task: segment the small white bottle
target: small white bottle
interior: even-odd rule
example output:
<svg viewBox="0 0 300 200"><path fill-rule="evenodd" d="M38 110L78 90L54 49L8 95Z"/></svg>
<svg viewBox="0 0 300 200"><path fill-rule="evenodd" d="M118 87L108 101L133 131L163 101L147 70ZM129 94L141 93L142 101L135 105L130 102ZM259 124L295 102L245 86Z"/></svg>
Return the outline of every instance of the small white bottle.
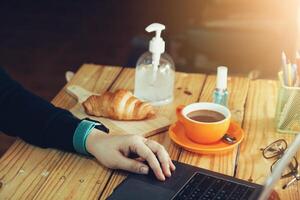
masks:
<svg viewBox="0 0 300 200"><path fill-rule="evenodd" d="M225 66L219 66L217 69L217 74L216 87L213 94L213 102L219 104L220 104L227 107L228 105L228 95L227 84L227 80L228 68Z"/></svg>
<svg viewBox="0 0 300 200"><path fill-rule="evenodd" d="M165 43L161 36L161 32L165 29L164 25L157 23L153 23L146 28L146 32L156 32L156 35L152 39L149 44L149 51L141 55L136 64L135 81L134 95L141 100L146 101L154 105L163 105L172 102L173 98L175 71L174 63L172 59L165 51Z"/></svg>

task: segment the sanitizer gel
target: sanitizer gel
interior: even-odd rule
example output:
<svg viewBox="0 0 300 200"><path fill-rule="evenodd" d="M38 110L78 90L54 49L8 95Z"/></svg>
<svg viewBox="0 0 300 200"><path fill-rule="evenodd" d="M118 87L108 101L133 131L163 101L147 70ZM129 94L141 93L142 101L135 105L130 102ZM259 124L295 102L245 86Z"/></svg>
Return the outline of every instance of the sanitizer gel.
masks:
<svg viewBox="0 0 300 200"><path fill-rule="evenodd" d="M154 23L145 28L147 32L151 32L156 31L156 36L151 39L149 46L149 52L144 53L138 60L137 63L135 75L135 84L134 95L141 100L149 102L154 105L161 105L166 104L172 102L173 98L174 83L175 75L175 70L174 63L170 56L166 53L164 53L165 49L165 43L161 37L160 38L161 31L165 29L165 25Z"/></svg>

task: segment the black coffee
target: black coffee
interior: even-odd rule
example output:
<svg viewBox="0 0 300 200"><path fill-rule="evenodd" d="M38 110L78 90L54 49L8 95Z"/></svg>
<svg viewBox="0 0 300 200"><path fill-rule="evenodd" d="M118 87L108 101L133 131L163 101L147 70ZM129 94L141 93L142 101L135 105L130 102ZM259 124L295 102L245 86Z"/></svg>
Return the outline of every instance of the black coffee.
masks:
<svg viewBox="0 0 300 200"><path fill-rule="evenodd" d="M225 119L225 116L222 114L218 112L210 110L198 110L188 113L187 115L190 119L201 122L217 122Z"/></svg>

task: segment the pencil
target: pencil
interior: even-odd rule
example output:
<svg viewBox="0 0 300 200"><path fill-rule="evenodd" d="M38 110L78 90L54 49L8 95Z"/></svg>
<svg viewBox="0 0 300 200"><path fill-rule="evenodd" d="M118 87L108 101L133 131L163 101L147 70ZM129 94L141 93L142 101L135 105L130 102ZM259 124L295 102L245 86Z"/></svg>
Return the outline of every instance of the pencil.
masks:
<svg viewBox="0 0 300 200"><path fill-rule="evenodd" d="M287 65L287 74L288 86L292 86L292 72L291 65L289 62Z"/></svg>
<svg viewBox="0 0 300 200"><path fill-rule="evenodd" d="M300 77L300 54L298 50L296 53L296 57L297 71L298 77Z"/></svg>
<svg viewBox="0 0 300 200"><path fill-rule="evenodd" d="M287 66L286 62L287 63L286 55L285 55L284 51L282 51L281 56L281 62L283 74L283 78L285 85L288 85L288 77Z"/></svg>

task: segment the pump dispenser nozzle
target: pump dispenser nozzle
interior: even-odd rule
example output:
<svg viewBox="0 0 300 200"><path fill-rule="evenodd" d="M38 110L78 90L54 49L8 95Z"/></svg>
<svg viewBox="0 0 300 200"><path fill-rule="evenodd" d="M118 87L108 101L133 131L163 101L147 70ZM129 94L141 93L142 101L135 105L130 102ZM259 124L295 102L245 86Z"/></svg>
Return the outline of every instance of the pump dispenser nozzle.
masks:
<svg viewBox="0 0 300 200"><path fill-rule="evenodd" d="M165 43L163 39L161 37L161 31L165 29L165 25L157 23L153 23L148 26L147 26L145 30L148 32L154 32L155 30L156 34L155 37L152 38L149 44L149 50L152 54L152 57L154 69L155 74L158 69L160 59L160 55L165 52Z"/></svg>
<svg viewBox="0 0 300 200"><path fill-rule="evenodd" d="M161 31L164 30L165 30L165 25L157 23L153 23L151 24L148 26L147 26L145 30L148 32L151 32L156 31L156 38L160 38L161 34Z"/></svg>
<svg viewBox="0 0 300 200"><path fill-rule="evenodd" d="M165 49L165 43L163 39L161 37L161 33L165 28L166 27L162 24L157 23L153 23L144 29L148 32L154 32L155 30L156 34L155 37L152 38L149 45L149 51L154 54L160 54L164 53Z"/></svg>

